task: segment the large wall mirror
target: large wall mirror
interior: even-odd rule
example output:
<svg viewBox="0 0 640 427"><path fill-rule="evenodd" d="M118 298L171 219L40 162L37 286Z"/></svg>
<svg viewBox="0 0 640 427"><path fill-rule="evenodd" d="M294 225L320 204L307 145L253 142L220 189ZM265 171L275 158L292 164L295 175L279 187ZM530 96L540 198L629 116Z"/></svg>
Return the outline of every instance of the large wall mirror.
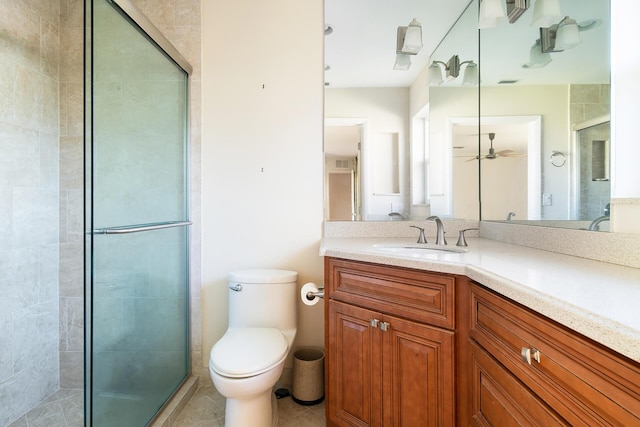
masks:
<svg viewBox="0 0 640 427"><path fill-rule="evenodd" d="M560 12L532 25L536 2L532 0L511 24L506 16L478 31L479 0L455 0L443 8L436 0L400 1L390 6L379 0L325 1L326 34L325 41L325 220L422 218L425 213L464 219L476 219L608 231L612 143L610 134L610 0L558 0ZM393 70L397 25L407 25L414 17L423 24L423 50L412 58L410 71ZM346 40L334 35L348 27L350 36ZM332 194L342 194L342 205L334 205Z"/></svg>
<svg viewBox="0 0 640 427"><path fill-rule="evenodd" d="M472 220L478 220L480 215L479 206L479 174L478 149L479 118L478 114L479 94L478 86L479 80L478 66L479 62L478 41L478 1L474 0L470 3L432 54L427 78L429 87L428 192L431 213L438 216Z"/></svg>
<svg viewBox="0 0 640 427"><path fill-rule="evenodd" d="M378 220L425 219L429 214L428 180L429 172L428 125L428 89L426 78L431 54L471 0L449 0L444 8L440 0L397 0L391 3L386 0L325 0L325 126L324 149L325 171L324 220ZM406 62L396 65L397 55L398 27L407 27L415 20L421 24L423 46L417 53L401 57Z"/></svg>
<svg viewBox="0 0 640 427"><path fill-rule="evenodd" d="M535 2L512 24L505 18L480 30L481 96L480 107L481 129L460 129L461 137L475 138L480 134L481 202L481 220L510 221L529 224L605 231L609 229L610 177L610 0L558 0L560 11L532 25L535 13ZM492 148L496 156L489 155Z"/></svg>

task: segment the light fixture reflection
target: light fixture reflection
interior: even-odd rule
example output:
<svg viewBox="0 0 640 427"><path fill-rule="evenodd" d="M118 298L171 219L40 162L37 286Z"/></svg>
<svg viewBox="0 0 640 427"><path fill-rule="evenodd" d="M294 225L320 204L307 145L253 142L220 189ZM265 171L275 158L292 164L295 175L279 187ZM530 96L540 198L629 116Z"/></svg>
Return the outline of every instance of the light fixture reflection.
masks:
<svg viewBox="0 0 640 427"><path fill-rule="evenodd" d="M463 65L466 65L463 75L462 85L467 86L472 86L478 84L478 71L477 64L471 60L460 62L458 55L453 55L447 63L440 61L434 60L431 64L428 71L428 76L429 86L439 86L444 82L442 68L444 68L446 77L446 81L453 81L459 76Z"/></svg>
<svg viewBox="0 0 640 427"><path fill-rule="evenodd" d="M548 27L558 22L564 16L560 9L559 0L536 0L533 12L533 18L530 26L539 27Z"/></svg>
<svg viewBox="0 0 640 427"><path fill-rule="evenodd" d="M422 47L422 33L421 24L414 18L409 24L408 26L401 26L397 27L396 54L396 58L393 69L396 70L408 70L411 65L411 61L409 55L414 55L418 54Z"/></svg>
<svg viewBox="0 0 640 427"><path fill-rule="evenodd" d="M478 66L473 61L469 61L464 73L462 85L465 86L476 86L478 83Z"/></svg>
<svg viewBox="0 0 640 427"><path fill-rule="evenodd" d="M417 54L421 50L422 46L422 33L421 24L414 18L411 22L406 28L406 29L402 46L401 51L406 54Z"/></svg>
<svg viewBox="0 0 640 427"><path fill-rule="evenodd" d="M557 29L555 43L555 50L564 50L572 48L581 43L580 32L579 28L576 21L568 17L566 17L559 25Z"/></svg>
<svg viewBox="0 0 640 427"><path fill-rule="evenodd" d="M506 15L502 0L481 0L480 4L479 13L478 28L483 29L496 27L499 23Z"/></svg>
<svg viewBox="0 0 640 427"><path fill-rule="evenodd" d="M429 67L428 76L429 86L438 86L443 83L442 70L436 60Z"/></svg>
<svg viewBox="0 0 640 427"><path fill-rule="evenodd" d="M411 63L410 56L406 54L397 54L396 57L395 63L393 69L396 70L409 70Z"/></svg>
<svg viewBox="0 0 640 427"><path fill-rule="evenodd" d="M549 64L552 60L550 54L542 51L540 38L535 43L530 49L529 62L523 65L522 68L529 69L538 68L542 68Z"/></svg>

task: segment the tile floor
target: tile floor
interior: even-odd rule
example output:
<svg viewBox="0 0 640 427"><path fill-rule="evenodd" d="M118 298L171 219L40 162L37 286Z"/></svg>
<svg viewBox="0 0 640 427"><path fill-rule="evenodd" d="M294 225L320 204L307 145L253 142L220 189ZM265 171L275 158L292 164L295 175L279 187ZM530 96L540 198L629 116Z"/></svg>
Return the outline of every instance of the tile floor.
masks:
<svg viewBox="0 0 640 427"><path fill-rule="evenodd" d="M83 390L59 390L25 415L7 427L83 427ZM224 415L225 399L216 391L209 377L201 376L198 389L172 426L177 427L224 427ZM289 397L278 400L278 427L322 427L326 426L324 402L311 406L303 406L297 404Z"/></svg>
<svg viewBox="0 0 640 427"><path fill-rule="evenodd" d="M84 427L83 390L66 390L59 390L45 400L38 406L12 423L8 427Z"/></svg>
<svg viewBox="0 0 640 427"><path fill-rule="evenodd" d="M178 427L224 427L224 415L225 399L215 389L209 378L201 376L198 389L177 419L173 426ZM278 400L278 427L326 427L324 402L311 406L303 406L296 403L289 397Z"/></svg>

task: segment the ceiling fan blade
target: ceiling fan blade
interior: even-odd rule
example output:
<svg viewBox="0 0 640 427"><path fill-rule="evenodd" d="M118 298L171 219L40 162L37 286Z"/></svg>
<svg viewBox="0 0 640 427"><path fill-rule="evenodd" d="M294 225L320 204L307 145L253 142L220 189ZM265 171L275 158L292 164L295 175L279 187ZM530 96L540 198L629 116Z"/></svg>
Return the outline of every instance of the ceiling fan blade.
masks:
<svg viewBox="0 0 640 427"><path fill-rule="evenodd" d="M513 152L513 150L502 150L495 153L497 154L495 155L499 156L503 156L508 155L508 154Z"/></svg>
<svg viewBox="0 0 640 427"><path fill-rule="evenodd" d="M515 153L509 153L502 156L505 157L522 158L526 158L527 156L527 154L525 153L517 153L513 152Z"/></svg>
<svg viewBox="0 0 640 427"><path fill-rule="evenodd" d="M469 162L478 160L478 156L474 156L468 160L465 161L468 162Z"/></svg>

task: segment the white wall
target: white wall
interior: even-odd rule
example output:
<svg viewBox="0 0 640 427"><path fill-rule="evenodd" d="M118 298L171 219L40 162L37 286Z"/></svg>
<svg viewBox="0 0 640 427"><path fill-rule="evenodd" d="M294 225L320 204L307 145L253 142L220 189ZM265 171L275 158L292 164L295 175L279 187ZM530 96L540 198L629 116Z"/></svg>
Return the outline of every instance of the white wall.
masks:
<svg viewBox="0 0 640 427"><path fill-rule="evenodd" d="M202 251L203 364L207 364L211 346L226 331L228 304L227 274L234 269L257 268L279 268L299 271L299 286L308 281L323 282L322 260L318 255L322 218L323 55L323 5L321 1L305 2L282 0L277 2L220 0L202 1L202 93L202 208L203 212ZM300 301L297 345L323 345L323 319L322 304L306 308Z"/></svg>
<svg viewBox="0 0 640 427"><path fill-rule="evenodd" d="M637 162L640 157L640 145L638 141L638 120L640 113L638 102L640 95L640 57L637 47L637 41L640 37L640 27L637 23L637 18L640 14L640 3L633 0L612 0L612 119L613 124L612 131L612 219L611 230L619 232L640 233L640 169Z"/></svg>

